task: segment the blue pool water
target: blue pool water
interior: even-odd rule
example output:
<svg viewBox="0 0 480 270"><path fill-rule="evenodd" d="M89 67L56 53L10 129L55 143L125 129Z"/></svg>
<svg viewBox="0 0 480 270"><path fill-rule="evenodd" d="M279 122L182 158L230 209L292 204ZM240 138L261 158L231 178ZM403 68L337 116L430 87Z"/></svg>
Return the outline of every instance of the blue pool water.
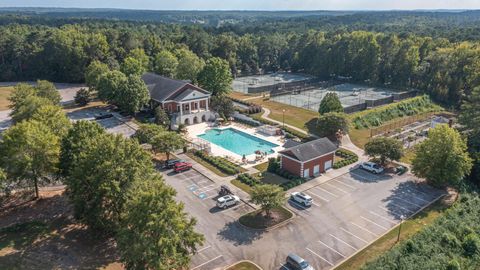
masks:
<svg viewBox="0 0 480 270"><path fill-rule="evenodd" d="M207 130L204 134L198 135L198 137L208 141L230 151L239 155L247 155L254 154L258 150L269 153L273 153L272 148L279 146L249 134L230 128L225 129L213 129Z"/></svg>

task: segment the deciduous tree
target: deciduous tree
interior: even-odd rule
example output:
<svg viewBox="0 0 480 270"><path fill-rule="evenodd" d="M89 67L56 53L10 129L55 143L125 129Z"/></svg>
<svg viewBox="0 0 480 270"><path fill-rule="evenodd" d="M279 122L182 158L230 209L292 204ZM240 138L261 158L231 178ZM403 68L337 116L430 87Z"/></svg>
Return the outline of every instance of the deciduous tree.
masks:
<svg viewBox="0 0 480 270"><path fill-rule="evenodd" d="M11 115L13 122L17 123L26 120L30 119L36 112L41 107L49 105L53 105L53 103L49 100L45 98L34 95L30 95L32 96L28 96L20 103L15 103L19 106L12 109Z"/></svg>
<svg viewBox="0 0 480 270"><path fill-rule="evenodd" d="M99 77L98 82L96 89L98 93L98 97L102 100L108 102L114 102L118 92L120 88L125 86L124 85L127 83L128 79L122 72L116 70L110 71L103 74Z"/></svg>
<svg viewBox="0 0 480 270"><path fill-rule="evenodd" d="M227 94L231 89L231 84L233 80L229 65L227 61L220 58L214 57L207 60L206 64L203 70L199 73L198 80L200 86L209 91L214 95L220 95Z"/></svg>
<svg viewBox="0 0 480 270"><path fill-rule="evenodd" d="M280 207L285 201L285 193L282 188L276 185L264 184L262 185L257 185L252 188L251 199L253 203L260 205L263 211L265 211L267 216L270 217L270 212L273 208Z"/></svg>
<svg viewBox="0 0 480 270"><path fill-rule="evenodd" d="M87 67L85 71L85 82L89 89L96 89L97 86L99 82L100 76L110 71L108 65L97 60L93 60Z"/></svg>
<svg viewBox="0 0 480 270"><path fill-rule="evenodd" d="M370 140L365 146L365 153L370 156L375 158L378 157L382 165L385 165L387 160L397 160L397 161L401 159L403 155L403 146L400 141L393 138L383 137L377 137Z"/></svg>
<svg viewBox="0 0 480 270"><path fill-rule="evenodd" d="M166 50L164 50L160 52L155 56L155 70L157 73L170 78L174 78L176 73L178 64L179 64L177 59L174 54Z"/></svg>
<svg viewBox="0 0 480 270"><path fill-rule="evenodd" d="M71 122L70 121L61 107L54 105L45 105L38 108L35 112L30 119L37 121L43 124L50 129L53 133L61 138L66 134L71 126Z"/></svg>
<svg viewBox="0 0 480 270"><path fill-rule="evenodd" d="M164 127L156 124L141 124L139 128L138 128L132 138L136 138L139 142L141 144L147 143L151 144L153 142L153 138L158 135L164 132L166 132L165 131Z"/></svg>
<svg viewBox="0 0 480 270"><path fill-rule="evenodd" d="M0 145L1 153L0 157L2 166L9 177L18 181L27 181L35 188L35 197L39 198L38 186L40 181L44 182L48 182L52 176L58 171L58 166L60 147L59 139L47 126L40 122L36 121L24 121L15 125L3 133L3 139Z"/></svg>
<svg viewBox="0 0 480 270"><path fill-rule="evenodd" d="M170 153L181 148L185 146L185 141L180 134L177 133L172 131L167 131L157 135L152 139L151 143L153 151L156 152L165 153L166 155L167 161L170 157Z"/></svg>
<svg viewBox="0 0 480 270"><path fill-rule="evenodd" d="M226 96L222 95L218 96L213 96L211 99L211 109L213 110L223 117L229 118L230 117L234 114L235 110L234 111L234 106L232 100Z"/></svg>
<svg viewBox="0 0 480 270"><path fill-rule="evenodd" d="M412 170L415 175L426 179L431 185L439 187L444 187L448 185L454 185L470 172L472 165L472 161L467 152L467 147L466 143L461 137L458 131L445 125L439 125L434 128L429 130L428 138L420 144L416 146L416 153L412 163Z"/></svg>
<svg viewBox="0 0 480 270"><path fill-rule="evenodd" d="M188 268L190 260L190 254L195 253L197 247L203 243L204 237L195 231L196 220L187 216L181 203L177 203L174 197L176 193L174 189L166 184L158 174L152 174L137 182L128 192L128 198L125 204L124 211L121 216L121 226L116 238L122 261L128 269L155 269L168 270Z"/></svg>
<svg viewBox="0 0 480 270"><path fill-rule="evenodd" d="M348 117L343 113L325 113L318 118L317 123L317 127L318 135L322 137L327 137L332 139L336 138L336 135L339 131L344 134L347 134L349 129L349 124Z"/></svg>
<svg viewBox="0 0 480 270"><path fill-rule="evenodd" d="M339 99L337 94L334 92L328 92L323 98L319 106L319 113L322 115L326 113L332 112L336 112L340 113L344 112L343 106L342 105Z"/></svg>
<svg viewBox="0 0 480 270"><path fill-rule="evenodd" d="M128 113L136 113L146 105L150 99L150 97L148 89L141 77L134 75L130 75L125 83L116 91L114 96L113 103L119 107L122 110Z"/></svg>
<svg viewBox="0 0 480 270"><path fill-rule="evenodd" d="M160 125L167 128L170 126L170 118L166 111L161 107L159 106L158 105L156 109L155 107L155 123L158 125Z"/></svg>

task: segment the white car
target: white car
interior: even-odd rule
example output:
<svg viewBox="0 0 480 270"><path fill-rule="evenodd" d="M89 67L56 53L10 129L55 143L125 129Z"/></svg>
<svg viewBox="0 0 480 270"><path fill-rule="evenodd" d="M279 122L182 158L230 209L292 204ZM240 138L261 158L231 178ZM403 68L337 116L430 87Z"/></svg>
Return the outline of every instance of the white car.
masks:
<svg viewBox="0 0 480 270"><path fill-rule="evenodd" d="M313 202L313 201L312 197L304 193L300 192L294 192L292 193L291 194L291 199L296 202L305 206L311 206Z"/></svg>
<svg viewBox="0 0 480 270"><path fill-rule="evenodd" d="M375 174L378 174L383 173L384 169L379 165L375 163L371 162L364 162L360 164L360 168Z"/></svg>
<svg viewBox="0 0 480 270"><path fill-rule="evenodd" d="M224 209L234 205L237 205L240 201L239 197L234 195L227 195L217 199L217 207L222 208Z"/></svg>

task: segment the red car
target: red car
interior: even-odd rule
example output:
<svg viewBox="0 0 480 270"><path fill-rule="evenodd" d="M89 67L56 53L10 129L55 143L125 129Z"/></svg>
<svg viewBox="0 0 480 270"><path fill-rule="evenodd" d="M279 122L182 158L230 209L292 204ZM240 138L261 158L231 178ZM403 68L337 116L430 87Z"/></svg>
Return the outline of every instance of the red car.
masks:
<svg viewBox="0 0 480 270"><path fill-rule="evenodd" d="M187 162L179 162L175 164L174 165L174 172L178 173L189 170L192 168L192 164Z"/></svg>

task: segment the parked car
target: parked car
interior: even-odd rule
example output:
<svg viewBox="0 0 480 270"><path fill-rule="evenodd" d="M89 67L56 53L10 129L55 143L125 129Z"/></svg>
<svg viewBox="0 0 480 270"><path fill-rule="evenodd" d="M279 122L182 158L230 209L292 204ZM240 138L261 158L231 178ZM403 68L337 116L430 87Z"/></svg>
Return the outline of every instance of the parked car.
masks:
<svg viewBox="0 0 480 270"><path fill-rule="evenodd" d="M99 120L106 119L113 117L113 114L109 113L99 113L101 114L96 114L95 116L95 120Z"/></svg>
<svg viewBox="0 0 480 270"><path fill-rule="evenodd" d="M291 270L314 270L314 269L309 263L309 262L299 256L295 254L292 253L288 255L286 259L286 263Z"/></svg>
<svg viewBox="0 0 480 270"><path fill-rule="evenodd" d="M173 168L175 164L181 162L185 162L184 160L178 159L169 159L171 160L166 160L165 163L165 167L171 169L169 168Z"/></svg>
<svg viewBox="0 0 480 270"><path fill-rule="evenodd" d="M217 199L217 207L225 209L231 206L236 205L240 202L240 198L234 195L227 195Z"/></svg>
<svg viewBox="0 0 480 270"><path fill-rule="evenodd" d="M384 169L379 165L375 163L371 162L364 162L360 164L360 168L364 170L368 171L372 173L377 174L383 173Z"/></svg>
<svg viewBox="0 0 480 270"><path fill-rule="evenodd" d="M179 162L174 164L174 172L178 173L189 170L192 168L192 164L187 162Z"/></svg>
<svg viewBox="0 0 480 270"><path fill-rule="evenodd" d="M291 194L291 198L292 200L305 206L311 206L313 202L313 201L312 197L304 193L300 192L294 192L292 193Z"/></svg>

